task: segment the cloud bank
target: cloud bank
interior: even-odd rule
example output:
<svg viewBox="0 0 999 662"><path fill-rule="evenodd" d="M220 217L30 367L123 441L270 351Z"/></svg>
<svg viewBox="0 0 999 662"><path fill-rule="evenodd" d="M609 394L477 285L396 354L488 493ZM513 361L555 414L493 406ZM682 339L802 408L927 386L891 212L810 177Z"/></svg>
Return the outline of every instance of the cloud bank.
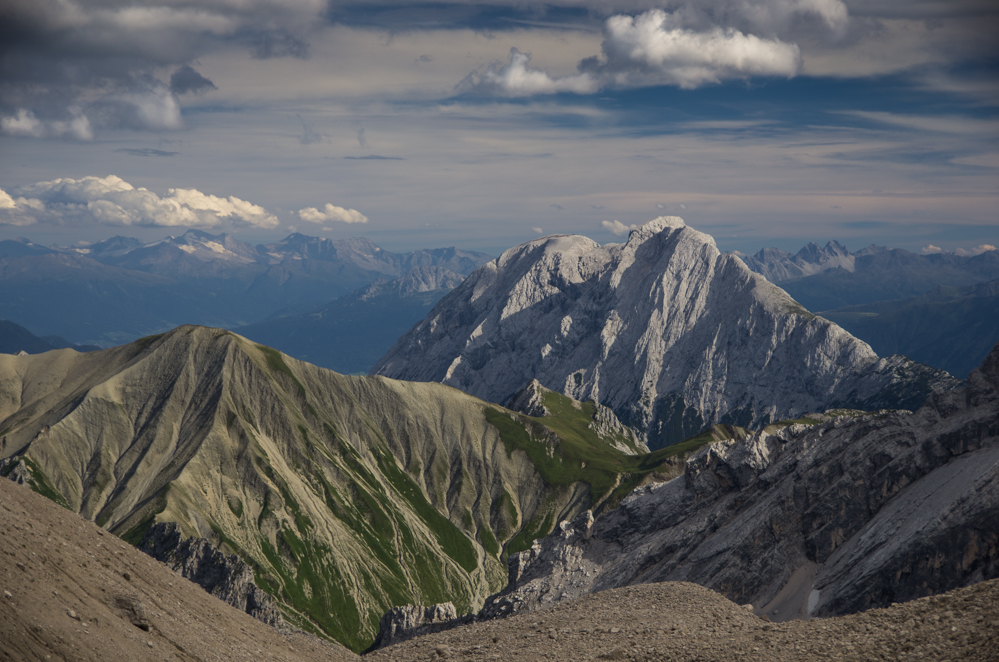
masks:
<svg viewBox="0 0 999 662"><path fill-rule="evenodd" d="M322 210L312 207L302 209L298 211L299 218L305 221L314 223L341 222L349 224L362 224L366 223L370 220L357 210L344 208L327 203Z"/></svg>
<svg viewBox="0 0 999 662"><path fill-rule="evenodd" d="M165 197L143 187L136 188L116 175L104 177L65 178L18 187L12 195L0 189L0 224L24 226L40 222L55 223L93 223L116 226L185 227L213 228L224 224L270 229L279 226L279 220L264 208L233 196L221 197L204 193L195 189L169 189Z"/></svg>
<svg viewBox="0 0 999 662"><path fill-rule="evenodd" d="M635 15L615 14L604 21L601 54L579 61L577 74L557 78L530 66L531 55L512 47L507 64L493 64L472 73L456 87L461 92L516 97L564 92L587 94L606 88L623 88L656 85L674 85L686 90L728 80L764 76L793 77L801 70L802 58L798 45L781 39L777 34L802 17L813 17L829 32L839 34L846 28L849 18L846 6L839 0L772 0L768 2L709 1L681 5L672 11L654 9Z"/></svg>
<svg viewBox="0 0 999 662"><path fill-rule="evenodd" d="M308 35L314 24L321 23L328 4L322 0L203 0L195 3L154 0L138 3L131 0L6 0L0 4L0 134L22 137L91 140L96 128L125 128L157 131L182 129L179 95L199 94L217 89L214 82L191 66L200 56L234 46L246 49L252 58L308 57ZM172 69L168 80L161 80L164 69Z"/></svg>

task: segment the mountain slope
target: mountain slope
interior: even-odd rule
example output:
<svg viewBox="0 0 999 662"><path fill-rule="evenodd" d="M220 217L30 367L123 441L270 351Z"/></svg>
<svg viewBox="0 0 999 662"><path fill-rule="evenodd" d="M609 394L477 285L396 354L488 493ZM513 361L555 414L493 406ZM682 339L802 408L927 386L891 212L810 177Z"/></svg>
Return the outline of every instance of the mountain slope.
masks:
<svg viewBox="0 0 999 662"><path fill-rule="evenodd" d="M584 594L632 584L682 580L713 588L741 604L749 602L775 620L852 613L941 592L999 576L999 344L962 389L935 395L917 412L842 417L811 427L793 425L775 434L764 430L747 439L708 445L687 462L684 478L640 490L595 522L586 512L511 561L511 584L505 592L491 599L484 613L495 616L541 608Z"/></svg>
<svg viewBox="0 0 999 662"><path fill-rule="evenodd" d="M578 400L593 399L613 409L621 420L646 434L650 449L674 443L715 422L755 427L808 412L843 406L864 409L919 406L932 389L957 383L946 374L898 357L879 360L870 347L829 322L808 313L787 294L747 268L738 258L718 252L711 237L686 227L680 218L663 216L632 232L626 244L601 246L586 237L562 235L539 239L505 252L500 258L480 268L444 299L379 361L371 373L418 381L439 381L491 401L503 402L531 379Z"/></svg>
<svg viewBox="0 0 999 662"><path fill-rule="evenodd" d="M463 280L463 275L438 267L415 267L401 277L390 281L378 281L355 292L341 297L305 314L284 316L233 329L236 333L277 349L299 359L346 374L366 374L403 333L424 317L438 301Z"/></svg>
<svg viewBox="0 0 999 662"><path fill-rule="evenodd" d="M87 355L63 349L36 356L0 357L0 473L18 479L135 545L158 523L177 523L183 538L202 537L226 553L235 553L252 568L257 584L276 600L288 623L332 637L358 651L372 642L379 617L392 605L452 601L465 612L505 583L504 555L525 548L560 519L617 499L672 460L668 452L650 456L617 450L629 440L612 431L604 438L595 412L554 393L546 395L552 418L533 418L502 409L442 385L397 382L383 378L348 377L288 358L223 330L184 326L168 334Z"/></svg>
<svg viewBox="0 0 999 662"><path fill-rule="evenodd" d="M825 311L819 314L869 343L880 354L902 354L922 363L943 369L962 379L980 363L999 339L999 279L985 283L963 287L942 286L917 297L886 301Z"/></svg>
<svg viewBox="0 0 999 662"><path fill-rule="evenodd" d="M0 656L5 660L72 660L82 662L135 662L141 660L247 660L357 662L360 658L339 646L302 633L281 632L262 623L208 595L199 586L176 575L166 567L82 518L10 481L0 479L0 559L0 579L4 587L0 604Z"/></svg>

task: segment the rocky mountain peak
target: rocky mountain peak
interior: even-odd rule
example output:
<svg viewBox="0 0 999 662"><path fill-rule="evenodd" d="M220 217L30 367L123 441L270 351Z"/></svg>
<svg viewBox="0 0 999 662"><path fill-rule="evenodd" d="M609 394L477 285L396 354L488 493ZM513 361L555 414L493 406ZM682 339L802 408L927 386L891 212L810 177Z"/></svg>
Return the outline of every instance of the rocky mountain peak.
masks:
<svg viewBox="0 0 999 662"><path fill-rule="evenodd" d="M871 348L828 321L812 316L785 293L733 256L719 252L711 236L694 230L677 217L660 217L632 231L626 243L602 246L585 237L562 235L537 239L510 250L475 272L436 305L425 320L406 333L375 367L372 373L404 379L443 382L490 401L504 402L531 379L579 401L592 399L611 408L623 422L641 431L652 448L684 439L716 421L750 427L836 406L919 406L940 373L902 359L881 364Z"/></svg>

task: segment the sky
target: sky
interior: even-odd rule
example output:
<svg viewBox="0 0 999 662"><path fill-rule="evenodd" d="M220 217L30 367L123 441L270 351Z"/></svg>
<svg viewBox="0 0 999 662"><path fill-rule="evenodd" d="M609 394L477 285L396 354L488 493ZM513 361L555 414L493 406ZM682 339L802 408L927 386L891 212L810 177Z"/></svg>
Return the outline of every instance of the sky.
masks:
<svg viewBox="0 0 999 662"><path fill-rule="evenodd" d="M195 228L254 242L274 241L294 231L332 238L367 236L389 251L453 245L492 254L544 234L579 233L604 243L624 240L630 227L670 214L715 237L719 249L752 252L767 245L794 251L808 241L838 240L853 251L874 243L921 252L974 252L999 245L999 4L991 0L621 0L450 2L279 0L6 0L0 4L0 240L24 236L44 245L99 241L117 234L153 240Z"/></svg>

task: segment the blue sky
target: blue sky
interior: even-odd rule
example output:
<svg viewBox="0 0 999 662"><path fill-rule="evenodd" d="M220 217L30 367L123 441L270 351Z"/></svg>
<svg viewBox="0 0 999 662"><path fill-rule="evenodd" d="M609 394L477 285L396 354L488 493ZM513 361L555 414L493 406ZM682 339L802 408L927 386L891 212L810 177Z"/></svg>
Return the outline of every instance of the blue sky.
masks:
<svg viewBox="0 0 999 662"><path fill-rule="evenodd" d="M0 226L0 238L26 236L44 244L99 240L118 233L152 240L194 227L258 242L296 231L334 238L364 235L395 251L448 244L495 253L541 234L580 232L602 242L620 241L629 226L669 213L714 236L722 250L795 249L808 241L838 240L855 250L872 243L922 250L968 250L999 243L999 9L985 1L695 0L691 1L346 3L311 0L99 1L11 0L0 7Z"/></svg>

